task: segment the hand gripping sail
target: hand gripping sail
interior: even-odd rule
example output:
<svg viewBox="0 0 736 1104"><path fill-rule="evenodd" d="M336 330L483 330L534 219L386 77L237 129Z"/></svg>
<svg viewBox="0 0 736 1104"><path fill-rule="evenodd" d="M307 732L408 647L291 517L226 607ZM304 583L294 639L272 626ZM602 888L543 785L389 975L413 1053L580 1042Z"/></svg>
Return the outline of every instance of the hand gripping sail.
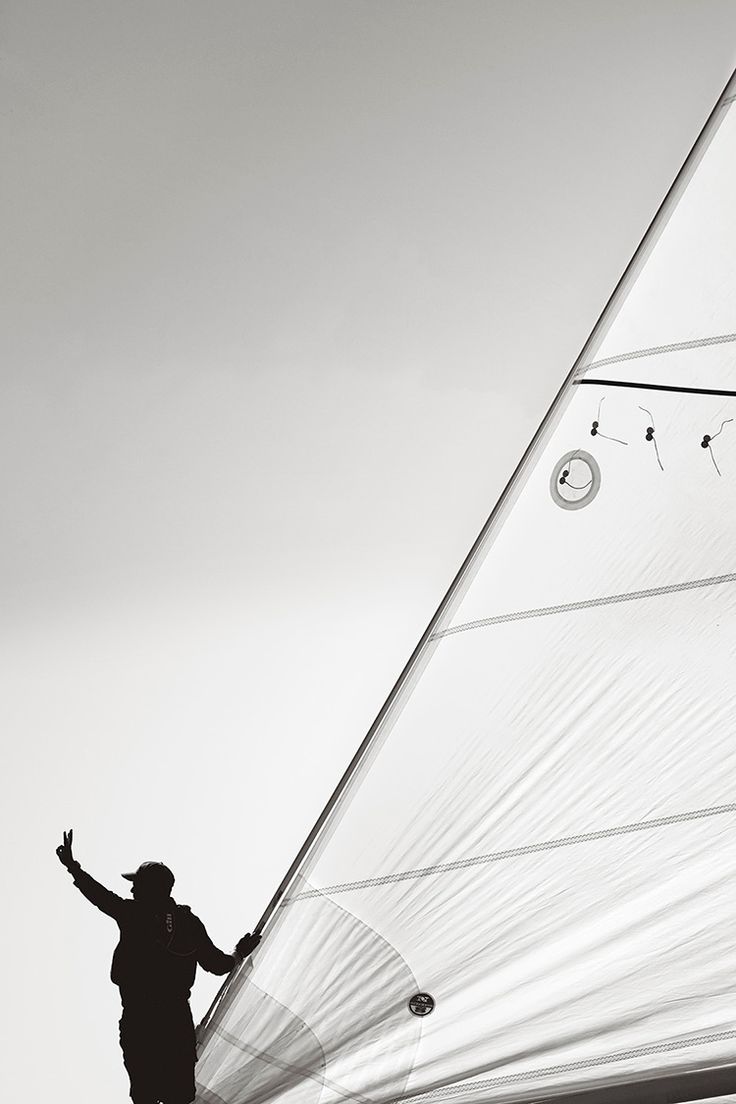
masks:
<svg viewBox="0 0 736 1104"><path fill-rule="evenodd" d="M696 1099L736 1089L736 359L736 78L732 78L559 394L373 726L258 926L266 935L253 963L233 974L200 1028L199 1104L386 1104L401 1100L471 1104L562 1100L591 1104Z"/></svg>

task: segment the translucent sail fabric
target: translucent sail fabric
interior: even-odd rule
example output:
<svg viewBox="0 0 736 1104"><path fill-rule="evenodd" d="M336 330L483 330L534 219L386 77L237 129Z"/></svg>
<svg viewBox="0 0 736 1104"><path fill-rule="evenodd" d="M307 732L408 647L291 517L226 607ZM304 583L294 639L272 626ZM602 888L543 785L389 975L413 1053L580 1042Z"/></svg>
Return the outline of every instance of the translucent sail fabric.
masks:
<svg viewBox="0 0 736 1104"><path fill-rule="evenodd" d="M200 1104L383 1102L411 1098L468 1103L541 1100L587 1089L736 1062L736 397L664 388L736 391L736 112L726 94L713 135L590 360L578 369L508 508L477 557L473 574L426 647L421 674L402 695L372 758L276 913L253 965L234 979L210 1024L197 1072ZM617 382L655 385L649 388L616 387Z"/></svg>

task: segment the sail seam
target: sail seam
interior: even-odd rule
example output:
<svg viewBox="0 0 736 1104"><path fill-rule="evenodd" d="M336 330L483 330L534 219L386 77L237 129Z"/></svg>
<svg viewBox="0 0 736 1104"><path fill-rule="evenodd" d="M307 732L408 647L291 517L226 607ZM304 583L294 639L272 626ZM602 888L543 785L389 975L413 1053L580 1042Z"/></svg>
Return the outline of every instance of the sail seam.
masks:
<svg viewBox="0 0 736 1104"><path fill-rule="evenodd" d="M203 1101L207 1104L228 1104L219 1094L197 1082L196 1081L197 1097L197 1101Z"/></svg>
<svg viewBox="0 0 736 1104"><path fill-rule="evenodd" d="M713 577L670 584L658 587L589 599L546 607L510 612L468 622L433 633L433 640L479 628L510 622L546 616L638 600L695 589L720 585L736 581L736 572Z"/></svg>
<svg viewBox="0 0 736 1104"><path fill-rule="evenodd" d="M467 858L415 869L332 885L319 889L308 890L285 899L284 904L299 900L415 879L532 854L642 831L657 829L672 825L736 812L736 802L705 808L573 835Z"/></svg>
<svg viewBox="0 0 736 1104"><path fill-rule="evenodd" d="M736 334L730 334L716 335L687 341L640 349L635 350L594 361L588 365L580 368L576 374L578 378L594 369L635 359L721 344L736 342Z"/></svg>
<svg viewBox="0 0 736 1104"><path fill-rule="evenodd" d="M287 1073L294 1073L312 1080L321 1085L326 1086L338 1095L347 1100L354 1100L362 1104L373 1104L370 1098L343 1088L339 1084L328 1078L324 1074L300 1065L276 1058L267 1052L254 1047L219 1026L216 1030L220 1036L237 1049L269 1064Z"/></svg>
<svg viewBox="0 0 736 1104"><path fill-rule="evenodd" d="M412 1096L413 1101L461 1094L483 1089L510 1085L540 1078L586 1069L654 1054L669 1053L697 1046L736 1038L736 1028L683 1040L649 1045L543 1068L532 1071L508 1075L439 1088Z"/></svg>

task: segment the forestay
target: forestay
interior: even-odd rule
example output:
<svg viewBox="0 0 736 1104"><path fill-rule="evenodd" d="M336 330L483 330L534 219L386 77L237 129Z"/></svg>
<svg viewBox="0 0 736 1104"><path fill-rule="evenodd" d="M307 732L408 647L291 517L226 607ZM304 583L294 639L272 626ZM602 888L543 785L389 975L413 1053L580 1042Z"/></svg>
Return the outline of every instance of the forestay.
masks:
<svg viewBox="0 0 736 1104"><path fill-rule="evenodd" d="M537 1100L629 1083L635 1085L665 1077L686 1084L685 1074L736 1063L736 287L736 83L732 80L596 330L340 791L272 913L253 965L235 975L208 1021L198 1071L200 1104L386 1102L409 1098L470 1104Z"/></svg>

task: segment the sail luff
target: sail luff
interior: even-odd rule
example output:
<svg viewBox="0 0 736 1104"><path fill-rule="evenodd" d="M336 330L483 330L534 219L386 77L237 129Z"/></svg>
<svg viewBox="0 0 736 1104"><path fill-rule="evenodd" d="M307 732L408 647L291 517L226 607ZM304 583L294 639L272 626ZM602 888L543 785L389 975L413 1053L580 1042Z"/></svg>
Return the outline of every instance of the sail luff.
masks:
<svg viewBox="0 0 736 1104"><path fill-rule="evenodd" d="M729 79L595 324L574 363L471 548L383 705L253 930L266 934L279 905L297 878L306 878L330 832L338 822L340 809L379 747L395 716L436 646L438 633L451 616L473 576L475 566L482 558L521 489L535 459L553 431L574 391L575 382L597 382L577 379L591 363L631 286L689 181L736 92L736 69ZM225 1012L249 973L250 963L238 968L228 977L199 1025L198 1034L201 1046L206 1042L214 1017Z"/></svg>

